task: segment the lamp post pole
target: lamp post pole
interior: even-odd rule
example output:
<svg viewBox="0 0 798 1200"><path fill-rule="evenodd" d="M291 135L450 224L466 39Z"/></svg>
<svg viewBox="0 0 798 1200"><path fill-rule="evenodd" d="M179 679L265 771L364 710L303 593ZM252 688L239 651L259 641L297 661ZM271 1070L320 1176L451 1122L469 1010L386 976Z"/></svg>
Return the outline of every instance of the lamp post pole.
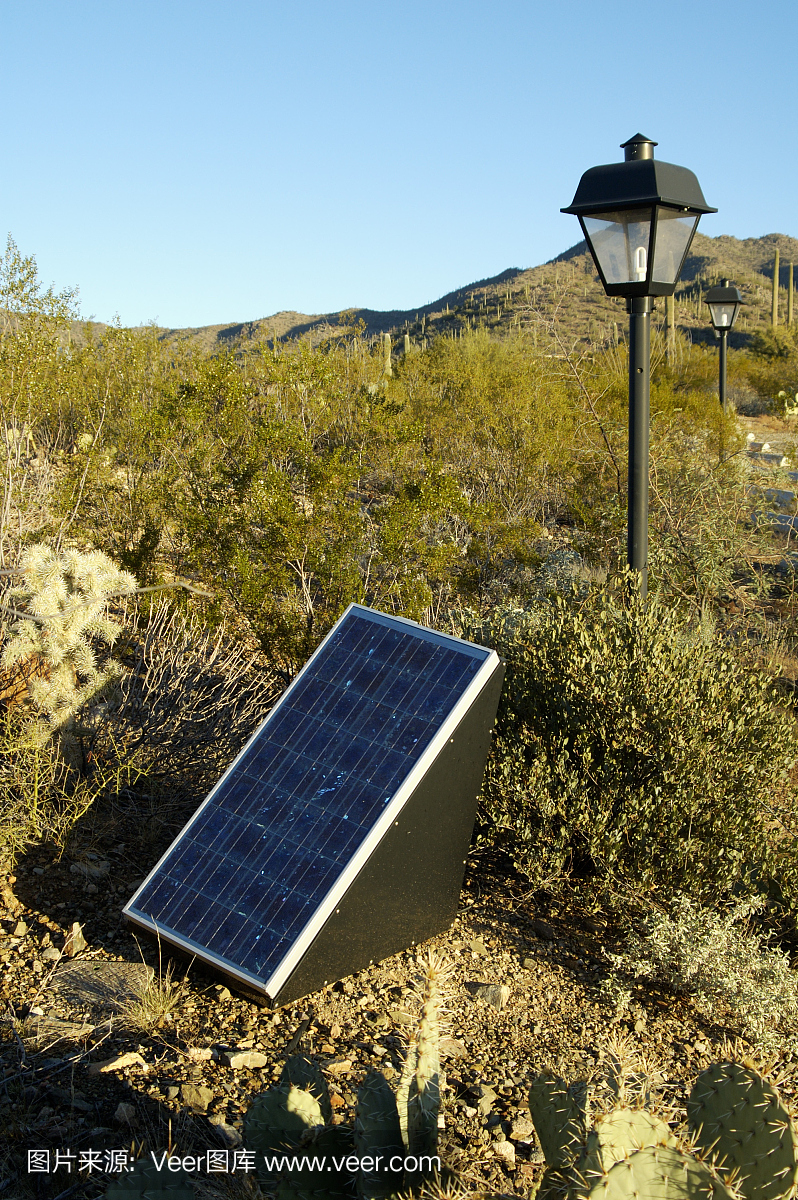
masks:
<svg viewBox="0 0 798 1200"><path fill-rule="evenodd" d="M642 599L646 598L647 590L649 475L650 328L652 307L652 298L647 296L631 298L626 302L630 317L628 491L627 557L629 566L639 574L639 591Z"/></svg>
<svg viewBox="0 0 798 1200"><path fill-rule="evenodd" d="M655 142L639 133L623 144L624 161L592 168L583 174L571 204L560 211L578 216L589 249L607 295L626 297L630 323L629 392L628 511L627 556L629 568L636 573L641 598L647 595L649 456L650 325L654 296L672 297L701 214L718 211L707 205L696 176L688 169L654 159Z"/></svg>
<svg viewBox="0 0 798 1200"><path fill-rule="evenodd" d="M727 346L728 330L723 328L720 332L719 363L719 397L724 415L727 415Z"/></svg>
<svg viewBox="0 0 798 1200"><path fill-rule="evenodd" d="M729 280L723 280L722 285L711 288L705 295L705 301L709 308L712 325L720 339L719 354L719 398L724 414L728 413L727 396L727 344L728 334L735 322L740 308L743 302L741 294L737 288L729 286Z"/></svg>

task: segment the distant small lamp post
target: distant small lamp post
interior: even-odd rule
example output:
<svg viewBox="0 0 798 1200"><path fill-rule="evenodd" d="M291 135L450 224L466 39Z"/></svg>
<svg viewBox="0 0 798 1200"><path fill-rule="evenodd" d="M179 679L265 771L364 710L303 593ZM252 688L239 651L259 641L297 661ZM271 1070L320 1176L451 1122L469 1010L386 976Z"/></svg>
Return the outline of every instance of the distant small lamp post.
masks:
<svg viewBox="0 0 798 1200"><path fill-rule="evenodd" d="M729 330L733 327L743 301L740 291L735 287L729 286L728 280L724 280L723 285L710 288L703 299L709 307L710 317L713 327L720 338L719 367L719 397L724 413L727 413L727 338Z"/></svg>
<svg viewBox="0 0 798 1200"><path fill-rule="evenodd" d="M628 520L628 565L639 573L640 592L644 599L647 591L649 449L650 320L653 296L672 296L701 214L718 211L707 205L696 176L688 169L653 159L653 148L658 144L638 133L623 145L626 161L592 168L583 174L572 204L561 211L577 216L607 295L625 297L630 318Z"/></svg>

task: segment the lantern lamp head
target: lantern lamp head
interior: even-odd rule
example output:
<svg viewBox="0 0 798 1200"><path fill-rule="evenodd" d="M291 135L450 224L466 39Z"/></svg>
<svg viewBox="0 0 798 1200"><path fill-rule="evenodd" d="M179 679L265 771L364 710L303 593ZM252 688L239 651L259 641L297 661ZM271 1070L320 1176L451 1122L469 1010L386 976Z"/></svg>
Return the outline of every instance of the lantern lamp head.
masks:
<svg viewBox="0 0 798 1200"><path fill-rule="evenodd" d="M724 280L723 285L710 288L705 295L704 302L708 305L712 324L714 329L719 332L727 332L733 327L743 301L740 291L735 287L729 286L728 280Z"/></svg>
<svg viewBox="0 0 798 1200"><path fill-rule="evenodd" d="M672 296L701 215L718 211L707 205L696 176L690 170L654 159L652 150L657 144L640 133L623 144L625 162L594 167L584 173L571 205L560 210L577 216L606 292L613 297Z"/></svg>

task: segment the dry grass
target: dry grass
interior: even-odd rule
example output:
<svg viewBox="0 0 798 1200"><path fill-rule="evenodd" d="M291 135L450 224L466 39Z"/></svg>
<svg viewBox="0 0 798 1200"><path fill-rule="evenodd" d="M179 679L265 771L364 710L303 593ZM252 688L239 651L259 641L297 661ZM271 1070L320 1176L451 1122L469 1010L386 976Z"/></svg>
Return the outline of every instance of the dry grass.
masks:
<svg viewBox="0 0 798 1200"><path fill-rule="evenodd" d="M189 988L187 975L180 979L176 979L174 973L174 965L170 962L163 971L160 961L158 972L150 977L140 990L125 1003L120 1012L120 1023L131 1031L151 1034L165 1025L171 1024L175 1014L186 1000Z"/></svg>

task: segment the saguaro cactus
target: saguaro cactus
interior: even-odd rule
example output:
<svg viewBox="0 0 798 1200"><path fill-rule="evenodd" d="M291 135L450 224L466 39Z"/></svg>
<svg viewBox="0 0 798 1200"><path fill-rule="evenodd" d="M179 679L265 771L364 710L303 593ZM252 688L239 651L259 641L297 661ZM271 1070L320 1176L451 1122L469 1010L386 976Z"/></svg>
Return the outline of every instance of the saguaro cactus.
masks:
<svg viewBox="0 0 798 1200"><path fill-rule="evenodd" d="M793 321L794 289L794 264L790 263L789 267L788 284L788 298L787 321L788 325L792 325Z"/></svg>
<svg viewBox="0 0 798 1200"><path fill-rule="evenodd" d="M772 326L775 328L778 324L779 315L778 312L778 303L780 255L780 251L776 248L775 255L773 272L772 295Z"/></svg>
<svg viewBox="0 0 798 1200"><path fill-rule="evenodd" d="M383 368L383 373L384 377L389 378L393 376L391 357L391 352L392 346L390 334L386 331L383 335L383 355L384 359Z"/></svg>

